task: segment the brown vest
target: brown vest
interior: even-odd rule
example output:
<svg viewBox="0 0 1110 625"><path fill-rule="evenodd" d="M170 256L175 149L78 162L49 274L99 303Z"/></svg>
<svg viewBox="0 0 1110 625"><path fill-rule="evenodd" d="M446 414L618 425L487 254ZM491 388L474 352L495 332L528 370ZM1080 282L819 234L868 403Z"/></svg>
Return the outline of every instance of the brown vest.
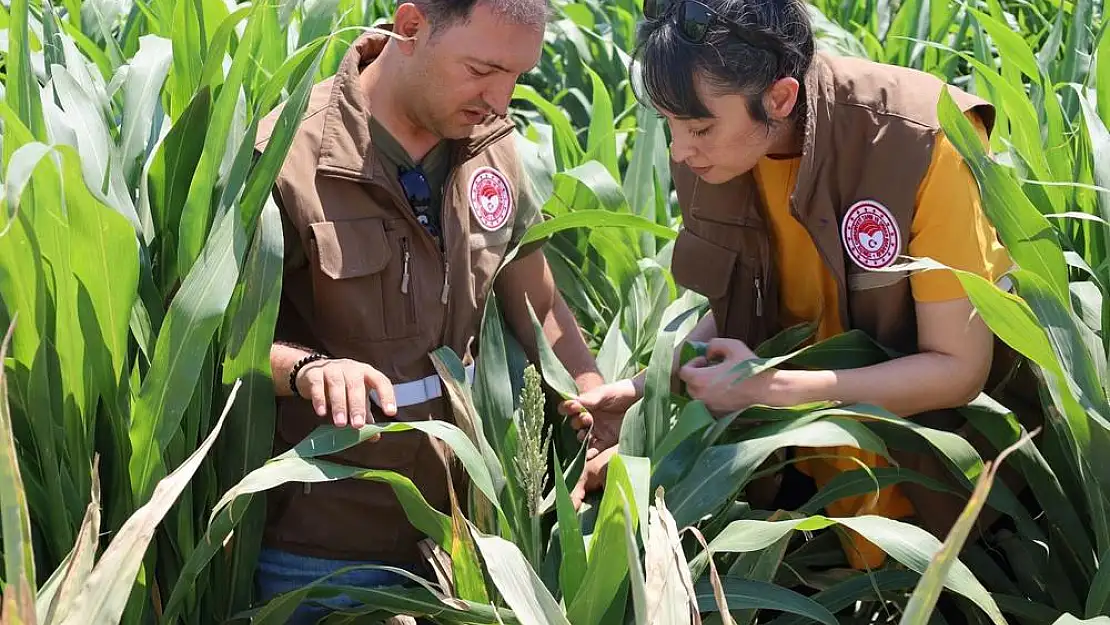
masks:
<svg viewBox="0 0 1110 625"><path fill-rule="evenodd" d="M513 233L516 201L503 227L488 232L471 212L471 176L482 167L499 171L514 197L520 193L521 165L511 136L512 123L502 120L477 127L469 139L453 142L452 168L444 188L442 225L446 251L442 253L416 220L394 172L387 172L371 146L366 105L358 75L382 51L386 36L372 33L359 39L345 57L335 76L315 86L297 135L275 185L286 232L286 265L276 338L370 364L398 384L435 374L429 353L445 344L467 363L472 361L471 349L493 274L506 254ZM389 486L355 479L310 485L290 484L270 491L266 539L269 545L316 557L405 563L418 561L417 542L423 538L407 521ZM431 505L446 512L448 503L445 457L438 445L420 432L385 434L379 443L366 443L324 459L351 465L396 471L412 480ZM275 454L290 448L322 423L306 400L279 397ZM454 420L446 398L400 409L395 421ZM260 126L258 150L263 150L281 109L272 112ZM387 420L375 406L370 406L378 423Z"/></svg>
<svg viewBox="0 0 1110 625"><path fill-rule="evenodd" d="M806 229L838 286L839 317L843 328L861 330L886 347L908 354L918 350L914 303L908 274L868 270L850 258L841 236L842 221L851 206L864 199L887 207L902 236L897 255L906 255L918 188L928 169L940 126L935 109L944 83L930 74L869 61L818 54L805 80L805 108L803 154L796 186L790 197L790 212ZM721 336L740 339L754 347L783 329L779 318L779 283L765 210L752 173L719 185L706 184L682 164L671 164L684 224L674 247L672 269L676 282L708 297ZM959 512L961 501L906 484L905 489L929 529L947 528ZM975 112L991 131L995 120L994 108L986 102L949 85L949 92L962 112ZM1016 359L1006 346L997 340L989 391L997 391L995 384L1010 373ZM935 459L900 453L894 457L901 463L941 479L950 477ZM955 411L939 411L914 418L933 427L958 430L965 422ZM986 459L996 453L980 449Z"/></svg>

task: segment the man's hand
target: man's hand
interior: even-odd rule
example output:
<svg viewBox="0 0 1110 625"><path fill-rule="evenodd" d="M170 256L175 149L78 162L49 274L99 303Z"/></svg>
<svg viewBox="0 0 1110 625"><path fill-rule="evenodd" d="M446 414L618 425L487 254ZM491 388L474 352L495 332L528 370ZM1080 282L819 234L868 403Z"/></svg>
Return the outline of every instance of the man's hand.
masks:
<svg viewBox="0 0 1110 625"><path fill-rule="evenodd" d="M295 384L300 395L310 400L318 417L323 418L330 413L333 424L337 427L345 427L348 423L357 430L366 424L374 422L367 405L370 391L376 391L383 411L388 416L394 416L397 412L395 395L392 383L384 374L367 364L348 359L312 361L298 372ZM378 440L378 435L370 440Z"/></svg>
<svg viewBox="0 0 1110 625"><path fill-rule="evenodd" d="M773 383L776 371L770 370L736 383L736 375L732 370L742 363L757 357L747 345L738 339L718 339L710 340L705 356L693 359L679 371L679 377L685 383L689 397L703 402L710 411L719 415L743 410L755 404L784 406L795 405L784 393L775 390Z"/></svg>
<svg viewBox="0 0 1110 625"><path fill-rule="evenodd" d="M616 445L619 437L622 422L625 412L639 399L640 394L633 380L621 380L616 382L598 386L574 398L562 402L559 407L559 411L562 415L571 417L570 422L572 427L578 431L578 440L584 441L591 427L593 428L590 445L587 451L587 461L591 460L603 451Z"/></svg>
<svg viewBox="0 0 1110 625"><path fill-rule="evenodd" d="M600 489L605 482L608 464L619 449L614 445L597 454L591 459L587 461L579 480L570 495L571 500L575 510L579 509L588 493Z"/></svg>

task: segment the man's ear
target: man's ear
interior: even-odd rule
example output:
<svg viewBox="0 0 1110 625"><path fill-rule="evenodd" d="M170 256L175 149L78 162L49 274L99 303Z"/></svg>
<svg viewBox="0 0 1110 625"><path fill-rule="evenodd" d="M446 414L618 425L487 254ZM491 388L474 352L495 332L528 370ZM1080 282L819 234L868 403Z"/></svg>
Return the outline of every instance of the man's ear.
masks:
<svg viewBox="0 0 1110 625"><path fill-rule="evenodd" d="M410 2L400 4L394 14L393 32L397 37L393 38L402 51L409 54L415 49L416 42L430 31L430 24L425 15L416 5Z"/></svg>

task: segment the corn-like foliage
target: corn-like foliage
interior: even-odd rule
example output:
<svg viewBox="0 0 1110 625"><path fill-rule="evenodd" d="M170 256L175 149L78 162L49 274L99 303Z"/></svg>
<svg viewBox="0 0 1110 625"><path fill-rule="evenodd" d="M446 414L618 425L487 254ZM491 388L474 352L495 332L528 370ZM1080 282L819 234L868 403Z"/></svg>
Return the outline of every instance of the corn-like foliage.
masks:
<svg viewBox="0 0 1110 625"><path fill-rule="evenodd" d="M1107 365L1110 294L1110 45L1103 2L814 0L810 9L822 48L930 71L995 103L1001 116L988 155L949 100L938 104L944 128L980 183L986 209L1017 264L1012 295L970 274L958 276L990 329L1036 365L1047 422L1032 438L1008 409L984 394L963 412L1031 487L1031 502L992 480L996 465L954 434L926 428L867 405L754 409L721 419L670 390L669 365L707 302L676 287L668 267L679 218L670 187L666 126L636 99L636 77L629 56L642 6L635 0L556 0L540 66L521 79L512 104L527 172L548 217L523 242L550 237L544 252L609 381L648 368L647 394L628 414L603 490L576 512L568 496L583 468L585 450L559 419L543 423L540 376L552 397L572 395L575 385L542 339L539 362L529 365L490 297L482 322L481 355L473 385L449 349L432 354L458 416L456 424L418 422L340 431L324 425L289 453L272 459L273 405L268 355L281 285L282 227L268 194L314 82L334 73L348 43L394 8L382 0L288 2L15 0L0 9L4 29L0 238L0 322L11 329L0 384L0 525L3 531L3 623L213 623L243 615L258 623L282 623L300 600L336 593L326 578L260 606L253 605L252 582L265 491L284 482L366 479L388 483L417 527L450 556L449 572L393 589L341 589L365 604L345 616L371 623L393 614L422 615L440 623L753 623L838 622L927 622L939 595L976 622L1067 623L1110 614L1110 572L1101 566L1110 544L1110 403ZM848 471L795 510L755 510L740 495L790 446L933 450L965 483L969 511L945 544L908 523L872 517L831 518L821 514L829 501L905 481L938 486L898 468ZM450 510L433 510L409 480L396 474L335 465L318 458L374 436L416 427L447 445L471 479ZM759 346L746 376L774 366L849 368L881 362L891 354L857 332L810 345L810 328L799 326ZM891 556L880 571L848 570L835 533L849 530L864 536ZM1001 512L1009 526L960 552L971 519L986 506ZM264 153L254 153L257 121L280 104L283 118ZM906 269L948 271L929 259L907 259Z"/></svg>

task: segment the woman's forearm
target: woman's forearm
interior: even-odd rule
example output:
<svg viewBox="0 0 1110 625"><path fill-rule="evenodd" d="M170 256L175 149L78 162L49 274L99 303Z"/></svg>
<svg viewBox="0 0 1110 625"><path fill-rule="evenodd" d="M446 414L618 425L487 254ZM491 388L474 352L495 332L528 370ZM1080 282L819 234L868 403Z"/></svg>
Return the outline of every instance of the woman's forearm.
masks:
<svg viewBox="0 0 1110 625"><path fill-rule="evenodd" d="M927 352L910 355L869 367L845 370L799 371L779 370L771 376L769 397L790 397L792 405L821 401L835 401L848 404L863 403L877 405L899 416L909 416L931 410L961 407L973 400L982 390L986 376L985 371L954 356L935 352Z"/></svg>

